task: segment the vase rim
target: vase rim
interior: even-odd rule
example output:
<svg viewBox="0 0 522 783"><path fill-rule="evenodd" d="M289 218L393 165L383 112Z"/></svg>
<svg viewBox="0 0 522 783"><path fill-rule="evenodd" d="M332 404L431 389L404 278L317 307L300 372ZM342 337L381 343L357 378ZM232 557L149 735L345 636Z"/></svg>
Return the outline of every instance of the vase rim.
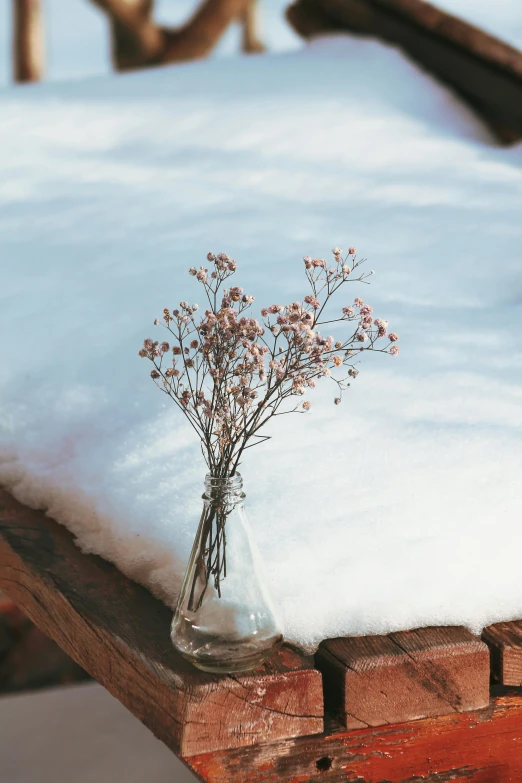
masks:
<svg viewBox="0 0 522 783"><path fill-rule="evenodd" d="M205 479L205 486L211 488L222 488L237 489L242 487L243 481L241 474L237 472L232 476L213 476L209 473L206 474Z"/></svg>

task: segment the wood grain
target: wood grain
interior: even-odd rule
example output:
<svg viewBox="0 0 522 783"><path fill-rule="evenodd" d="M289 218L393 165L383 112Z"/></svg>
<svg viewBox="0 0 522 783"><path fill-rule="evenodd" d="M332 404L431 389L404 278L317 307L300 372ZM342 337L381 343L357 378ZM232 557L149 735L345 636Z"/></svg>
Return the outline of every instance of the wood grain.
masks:
<svg viewBox="0 0 522 783"><path fill-rule="evenodd" d="M462 626L461 627L425 628L382 636L346 637L327 640L322 642L316 655L316 664L323 674L327 708L336 714L347 728L372 727L476 709L487 706L489 702L489 655L487 646Z"/></svg>
<svg viewBox="0 0 522 783"><path fill-rule="evenodd" d="M341 30L372 35L397 45L424 67L456 90L490 125L502 141L511 142L522 136L522 52L476 27L422 0L297 0L287 12L288 19L298 32L305 37L335 30Z"/></svg>
<svg viewBox="0 0 522 783"><path fill-rule="evenodd" d="M253 672L238 676L208 675L197 671L174 650L169 639L171 612L164 605L101 558L80 553L69 532L41 512L31 511L0 490L0 586L46 634L52 638L81 666L103 685L174 751L184 756L225 748L240 747L323 731L323 699L320 673L313 668L312 662L287 646L270 662Z"/></svg>
<svg viewBox="0 0 522 783"><path fill-rule="evenodd" d="M491 669L494 680L504 685L515 686L522 686L522 621L511 621L498 623L485 628L482 634L482 638L487 644L491 652Z"/></svg>
<svg viewBox="0 0 522 783"><path fill-rule="evenodd" d="M206 783L377 783L512 783L522 780L522 697L518 695L503 695L495 698L486 710L451 715L399 725L343 732L330 731L315 737L284 741L239 751L220 752L192 757L188 764Z"/></svg>

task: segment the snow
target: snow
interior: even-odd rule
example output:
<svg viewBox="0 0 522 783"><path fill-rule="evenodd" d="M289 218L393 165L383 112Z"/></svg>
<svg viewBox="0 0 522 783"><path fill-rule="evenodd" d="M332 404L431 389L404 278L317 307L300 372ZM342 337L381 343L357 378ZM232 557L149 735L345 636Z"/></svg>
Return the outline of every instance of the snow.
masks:
<svg viewBox="0 0 522 783"><path fill-rule="evenodd" d="M522 11L520 0L478 0L437 0L433 4L481 28L517 48L522 49Z"/></svg>
<svg viewBox="0 0 522 783"><path fill-rule="evenodd" d="M400 357L369 356L340 407L332 405L333 389L317 390L310 416L282 417L271 442L250 452L242 467L250 515L276 599L285 614L287 638L309 648L328 635L390 631L422 625L464 623L477 631L486 623L522 615L522 586L519 571L522 448L521 259L522 147L498 149L478 121L456 98L393 49L369 40L326 38L298 52L237 60L232 58L119 77L6 91L1 95L0 245L3 269L0 308L0 482L27 504L42 507L75 533L83 550L100 553L173 606L199 516L204 466L192 434L148 378L149 365L136 355L143 337L159 335L151 320L182 299L197 301L199 289L186 270L203 262L207 250L228 251L239 263L238 281L263 304L292 301L304 291L302 255L323 256L334 246L356 245L376 271L371 288L351 289L348 296L363 295L400 335Z"/></svg>

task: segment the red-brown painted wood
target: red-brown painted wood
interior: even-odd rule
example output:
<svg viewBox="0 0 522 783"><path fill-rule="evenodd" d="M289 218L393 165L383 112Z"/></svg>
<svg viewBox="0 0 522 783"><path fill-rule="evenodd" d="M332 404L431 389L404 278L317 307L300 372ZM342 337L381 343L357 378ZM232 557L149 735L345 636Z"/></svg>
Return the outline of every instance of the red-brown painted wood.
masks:
<svg viewBox="0 0 522 783"><path fill-rule="evenodd" d="M513 621L511 622L503 622L492 625L484 629L482 637L491 650L492 676L495 681L507 686L522 686L522 621Z"/></svg>
<svg viewBox="0 0 522 783"><path fill-rule="evenodd" d="M331 732L311 738L301 738L238 751L221 752L192 757L188 764L205 783L447 783L518 783L522 780L522 695L504 695L493 699L489 707L483 710L446 716L379 728L340 732Z"/></svg>
<svg viewBox="0 0 522 783"><path fill-rule="evenodd" d="M0 586L46 634L52 638L80 665L103 685L174 751L184 756L223 748L238 747L323 731L323 700L321 674L313 668L313 662L286 646L270 661L255 671L235 676L208 675L196 670L173 649L169 636L171 611L144 589L131 581L100 557L81 554L67 530L43 514L23 507L5 492L0 492Z"/></svg>

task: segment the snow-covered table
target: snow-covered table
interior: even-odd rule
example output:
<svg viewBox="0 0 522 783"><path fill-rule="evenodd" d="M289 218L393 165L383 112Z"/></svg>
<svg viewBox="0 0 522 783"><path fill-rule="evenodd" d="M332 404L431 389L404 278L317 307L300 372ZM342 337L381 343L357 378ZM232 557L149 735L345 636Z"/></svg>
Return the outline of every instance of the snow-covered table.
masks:
<svg viewBox="0 0 522 783"><path fill-rule="evenodd" d="M507 752L522 736L522 698L517 694L497 691L486 709L385 726L346 731L327 713L323 732L323 705L321 677L310 659L287 647L274 662L251 674L238 677L214 677L197 672L174 652L168 637L170 613L164 605L101 558L80 553L68 531L41 513L25 508L4 492L0 493L0 585L46 633L51 636L193 769L202 780L214 783L253 781L337 780L404 781L422 777L430 781L459 780L487 781L489 774L522 775L522 758Z"/></svg>
<svg viewBox="0 0 522 783"><path fill-rule="evenodd" d="M141 583L173 607L198 518L203 472L197 445L148 381L137 351L157 315L183 297L198 302L187 267L200 264L208 250L231 252L240 264L240 283L263 304L302 296L302 254L323 257L334 244L356 243L378 273L369 300L402 336L398 363L365 364L364 373L335 411L329 392L316 391L312 416L283 422L277 438L245 462L243 473L254 526L276 599L285 613L287 639L310 648L330 637L395 633L423 625L466 625L478 633L485 624L520 616L522 585L519 579L521 414L520 281L522 146L500 150L460 100L391 47L344 35L290 54L198 64L109 79L4 93L0 137L3 148L0 245L8 266L2 281L1 379L0 482L24 504L48 510L73 533L5 498L0 520L0 584L30 616L206 780L408 780L419 778L491 781L490 767L501 783L521 771L506 751L521 732L518 698L497 695L488 708L443 716L425 708L421 722L346 731L329 718L323 734L319 672L289 649L276 668L244 680L211 680L186 668L169 645L170 610L119 572ZM490 638L501 670L521 685L518 636L498 642L498 626ZM75 549L72 533L85 551L97 553L120 568ZM503 542L502 558L491 557L493 541ZM347 686L349 655L338 673Z"/></svg>

